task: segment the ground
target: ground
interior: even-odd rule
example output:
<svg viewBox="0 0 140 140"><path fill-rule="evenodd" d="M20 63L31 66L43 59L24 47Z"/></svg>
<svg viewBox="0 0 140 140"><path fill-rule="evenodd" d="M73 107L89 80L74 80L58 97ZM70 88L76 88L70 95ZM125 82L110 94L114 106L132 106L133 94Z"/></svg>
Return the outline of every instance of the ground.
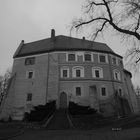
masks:
<svg viewBox="0 0 140 140"><path fill-rule="evenodd" d="M51 119L42 126L40 126L36 124L31 123L15 122L9 122L5 123L1 122L0 125L0 140L7 140L5 139L12 140L40 140L60 140L58 139L65 140L78 140L76 139L85 140L135 140L140 140L140 125L137 125L140 120L139 121L140 116L121 119L117 120L113 125L105 125L101 127L94 127L91 129L85 130L87 129L81 129L81 125L78 129L78 122L77 124L77 128L75 128L76 124L72 126L69 119L67 115L67 111L57 111L53 114L52 119ZM86 125L82 125L83 127L87 127L88 126L88 121L86 121ZM81 121L84 121L83 119L84 118L79 118L79 125ZM92 125L90 124L89 124L90 127ZM86 120L87 120L87 117L86 116ZM107 122L106 120L103 121ZM75 120L78 121L78 119ZM130 122L131 119L131 124Z"/></svg>
<svg viewBox="0 0 140 140"><path fill-rule="evenodd" d="M58 139L65 140L78 140L76 139L85 140L113 140L111 139L118 140L139 140L140 138L140 128L136 128L119 131L113 131L109 129L105 128L104 129L92 130L72 130L51 130L41 129L43 130L24 129L24 132L18 134L14 136L8 138L8 140L33 140L31 139L36 140L60 140ZM7 135L4 137L7 138Z"/></svg>

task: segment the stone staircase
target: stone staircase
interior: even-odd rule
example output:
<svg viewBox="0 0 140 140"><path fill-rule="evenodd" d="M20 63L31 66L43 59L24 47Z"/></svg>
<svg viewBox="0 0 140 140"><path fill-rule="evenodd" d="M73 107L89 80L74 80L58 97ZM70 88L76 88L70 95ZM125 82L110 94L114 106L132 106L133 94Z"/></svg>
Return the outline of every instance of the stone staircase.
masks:
<svg viewBox="0 0 140 140"><path fill-rule="evenodd" d="M50 120L46 126L46 129L49 130L59 130L72 129L72 126L69 118L68 115L67 109L59 109L58 111L57 109L53 116L51 120Z"/></svg>

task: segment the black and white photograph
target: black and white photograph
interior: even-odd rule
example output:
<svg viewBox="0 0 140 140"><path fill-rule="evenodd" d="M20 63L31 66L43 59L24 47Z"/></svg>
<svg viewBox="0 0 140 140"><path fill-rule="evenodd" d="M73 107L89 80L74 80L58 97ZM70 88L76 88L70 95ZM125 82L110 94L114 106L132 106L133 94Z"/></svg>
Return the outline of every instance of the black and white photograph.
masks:
<svg viewBox="0 0 140 140"><path fill-rule="evenodd" d="M140 140L140 0L0 0L0 140Z"/></svg>

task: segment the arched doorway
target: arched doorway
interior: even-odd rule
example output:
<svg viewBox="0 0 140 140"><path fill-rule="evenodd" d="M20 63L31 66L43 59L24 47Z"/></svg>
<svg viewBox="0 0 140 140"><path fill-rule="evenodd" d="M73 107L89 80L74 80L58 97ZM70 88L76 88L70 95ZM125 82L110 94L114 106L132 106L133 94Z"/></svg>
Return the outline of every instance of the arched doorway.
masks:
<svg viewBox="0 0 140 140"><path fill-rule="evenodd" d="M60 95L60 108L67 108L67 94L65 92L61 92Z"/></svg>

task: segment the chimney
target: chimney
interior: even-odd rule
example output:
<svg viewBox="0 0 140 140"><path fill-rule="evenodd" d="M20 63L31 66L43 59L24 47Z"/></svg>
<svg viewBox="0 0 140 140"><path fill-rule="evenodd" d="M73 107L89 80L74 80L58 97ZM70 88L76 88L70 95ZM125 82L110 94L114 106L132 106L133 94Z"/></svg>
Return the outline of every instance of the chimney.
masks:
<svg viewBox="0 0 140 140"><path fill-rule="evenodd" d="M54 41L55 37L55 30L53 28L51 31L51 40Z"/></svg>
<svg viewBox="0 0 140 140"><path fill-rule="evenodd" d="M21 44L24 44L24 40L23 41L22 39Z"/></svg>
<svg viewBox="0 0 140 140"><path fill-rule="evenodd" d="M85 37L82 38L84 42L85 38Z"/></svg>

